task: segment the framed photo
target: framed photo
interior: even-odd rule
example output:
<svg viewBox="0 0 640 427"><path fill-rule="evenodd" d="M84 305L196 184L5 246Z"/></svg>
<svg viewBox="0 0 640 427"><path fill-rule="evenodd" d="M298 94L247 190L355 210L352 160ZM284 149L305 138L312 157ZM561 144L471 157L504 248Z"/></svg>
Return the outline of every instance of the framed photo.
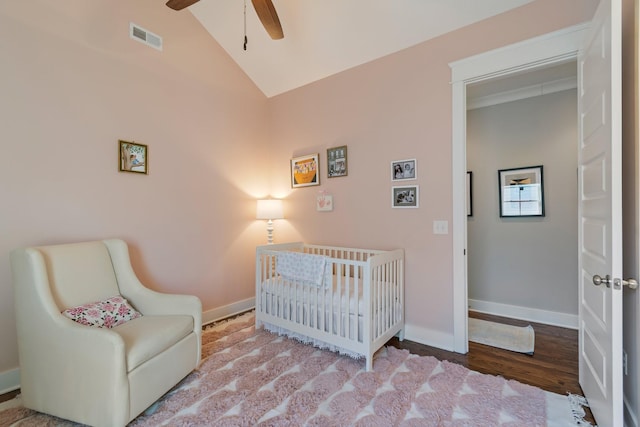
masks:
<svg viewBox="0 0 640 427"><path fill-rule="evenodd" d="M467 195L466 199L467 215L469 217L473 216L473 185L472 187L473 181L473 175L472 171L467 171L466 180L466 195Z"/></svg>
<svg viewBox="0 0 640 427"><path fill-rule="evenodd" d="M545 216L544 205L543 166L534 166L530 167L499 170L498 175L500 207L500 217L522 217Z"/></svg>
<svg viewBox="0 0 640 427"><path fill-rule="evenodd" d="M332 148L327 149L327 178L347 176L347 146L342 146L338 147Z"/></svg>
<svg viewBox="0 0 640 427"><path fill-rule="evenodd" d="M417 163L416 159L408 159L404 160L391 161L391 181L408 180L413 180L417 178Z"/></svg>
<svg viewBox="0 0 640 427"><path fill-rule="evenodd" d="M319 153L303 156L291 159L291 179L292 187L294 188L310 186L315 186L320 184L319 169Z"/></svg>
<svg viewBox="0 0 640 427"><path fill-rule="evenodd" d="M148 174L148 168L149 158L147 145L127 141L119 140L119 171Z"/></svg>
<svg viewBox="0 0 640 427"><path fill-rule="evenodd" d="M392 186L392 208L419 208L419 185L413 186Z"/></svg>

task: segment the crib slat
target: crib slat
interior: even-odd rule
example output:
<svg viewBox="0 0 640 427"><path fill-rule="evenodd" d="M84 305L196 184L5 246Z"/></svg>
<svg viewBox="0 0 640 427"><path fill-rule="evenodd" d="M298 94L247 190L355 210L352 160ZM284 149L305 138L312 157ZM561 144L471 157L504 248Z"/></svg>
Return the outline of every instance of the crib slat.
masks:
<svg viewBox="0 0 640 427"><path fill-rule="evenodd" d="M342 332L344 329L343 304L343 285L346 286L346 284L340 278L338 283L337 290L337 304L332 303L332 305L335 305L337 309L336 312L336 320L338 324L336 332L338 336L344 336Z"/></svg>

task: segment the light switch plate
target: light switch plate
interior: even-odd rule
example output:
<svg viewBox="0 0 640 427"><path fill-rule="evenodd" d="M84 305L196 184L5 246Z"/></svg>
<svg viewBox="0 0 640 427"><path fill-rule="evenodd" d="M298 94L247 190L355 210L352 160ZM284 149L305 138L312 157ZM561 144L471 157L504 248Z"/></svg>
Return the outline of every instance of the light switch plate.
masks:
<svg viewBox="0 0 640 427"><path fill-rule="evenodd" d="M439 234L444 235L448 234L448 221L444 220L437 220L433 222L433 233L435 234Z"/></svg>

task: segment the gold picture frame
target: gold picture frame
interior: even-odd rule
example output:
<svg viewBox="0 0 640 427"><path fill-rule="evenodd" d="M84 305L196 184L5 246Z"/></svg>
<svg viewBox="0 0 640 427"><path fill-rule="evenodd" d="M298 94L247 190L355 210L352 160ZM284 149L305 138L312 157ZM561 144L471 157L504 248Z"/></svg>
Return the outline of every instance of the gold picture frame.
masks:
<svg viewBox="0 0 640 427"><path fill-rule="evenodd" d="M291 160L291 184L293 188L312 186L320 185L319 153L293 158Z"/></svg>
<svg viewBox="0 0 640 427"><path fill-rule="evenodd" d="M327 149L327 177L329 178L346 176L348 175L347 154L347 145Z"/></svg>
<svg viewBox="0 0 640 427"><path fill-rule="evenodd" d="M149 157L148 152L148 145L133 142L118 140L119 154L119 171L148 174Z"/></svg>

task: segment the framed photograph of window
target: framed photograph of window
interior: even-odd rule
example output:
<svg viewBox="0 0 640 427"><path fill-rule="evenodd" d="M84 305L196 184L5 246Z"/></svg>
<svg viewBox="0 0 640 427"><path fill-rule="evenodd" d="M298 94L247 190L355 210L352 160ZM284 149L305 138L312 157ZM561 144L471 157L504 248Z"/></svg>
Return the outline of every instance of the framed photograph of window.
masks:
<svg viewBox="0 0 640 427"><path fill-rule="evenodd" d="M545 216L543 174L543 166L534 166L530 167L498 170L499 195L500 203L500 217L524 217Z"/></svg>
<svg viewBox="0 0 640 427"><path fill-rule="evenodd" d="M408 180L412 180L417 179L417 159L407 159L405 160L397 160L391 162L391 181Z"/></svg>
<svg viewBox="0 0 640 427"><path fill-rule="evenodd" d="M148 156L148 149L147 145L127 141L119 140L119 171L148 174L148 165L149 161Z"/></svg>
<svg viewBox="0 0 640 427"><path fill-rule="evenodd" d="M330 178L336 177L347 176L348 172L347 157L347 145L343 146L337 147L327 149L327 177Z"/></svg>
<svg viewBox="0 0 640 427"><path fill-rule="evenodd" d="M291 159L291 182L293 188L312 186L320 185L319 168L319 154L317 153Z"/></svg>
<svg viewBox="0 0 640 427"><path fill-rule="evenodd" d="M392 208L419 208L419 188L418 184L413 186L392 186Z"/></svg>

